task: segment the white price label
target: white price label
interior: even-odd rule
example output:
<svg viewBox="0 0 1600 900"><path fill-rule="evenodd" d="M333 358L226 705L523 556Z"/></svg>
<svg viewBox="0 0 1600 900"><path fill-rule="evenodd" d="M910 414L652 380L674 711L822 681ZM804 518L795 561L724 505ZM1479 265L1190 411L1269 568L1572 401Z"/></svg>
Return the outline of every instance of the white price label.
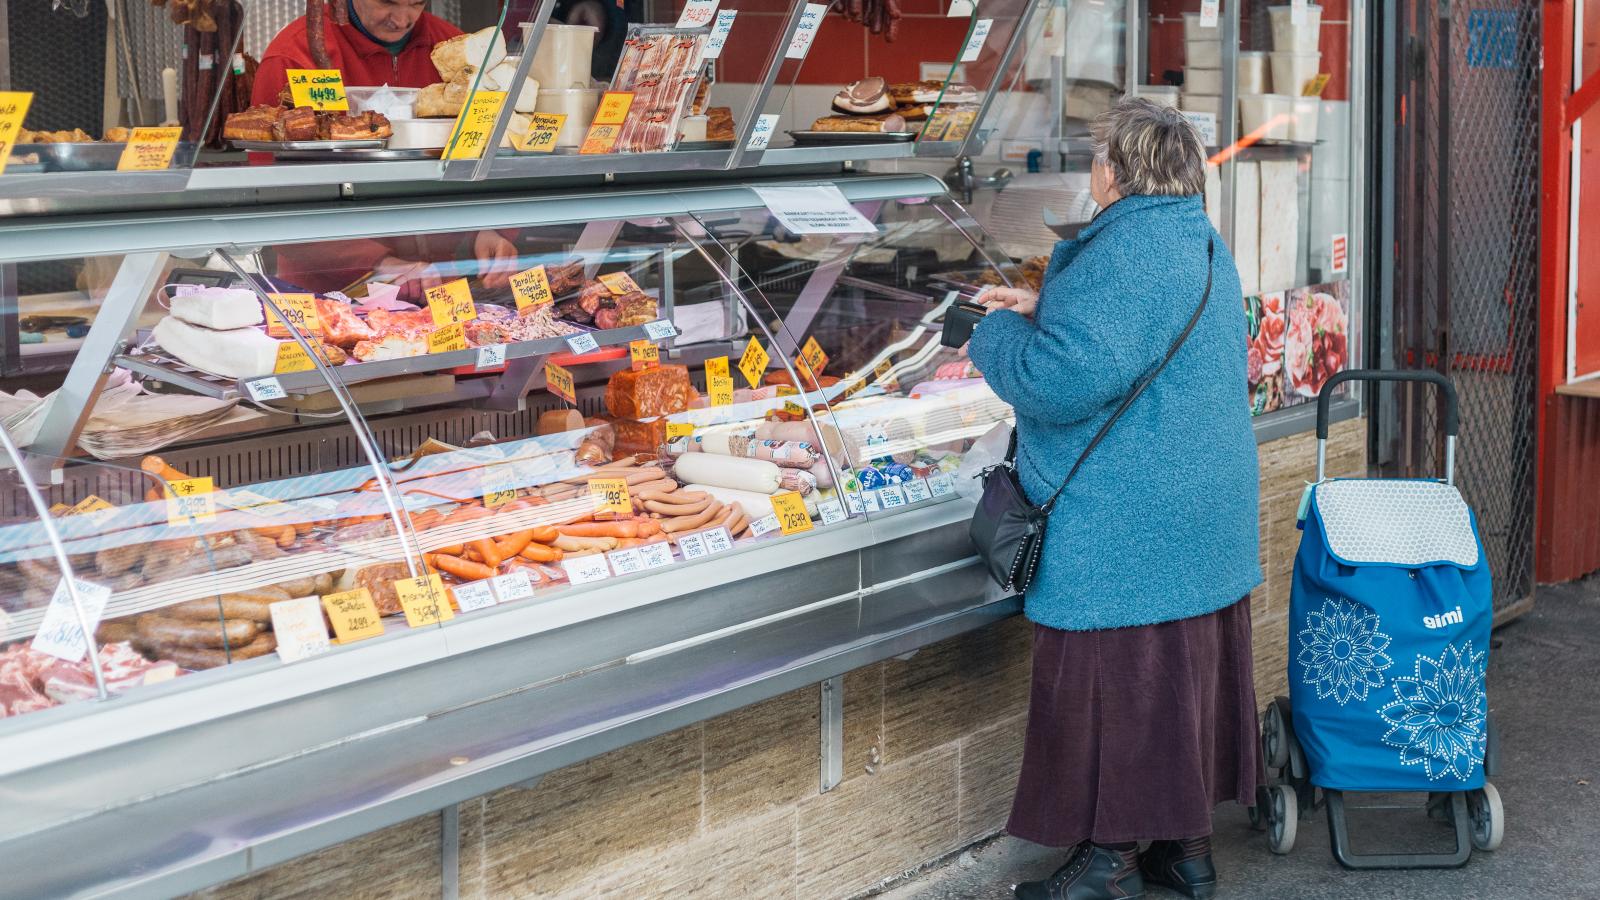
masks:
<svg viewBox="0 0 1600 900"><path fill-rule="evenodd" d="M972 30L967 42L962 51L959 61L964 63L976 61L981 53L993 23L993 19L978 19L974 21Z"/></svg>
<svg viewBox="0 0 1600 900"><path fill-rule="evenodd" d="M788 59L804 59L820 27L828 5L817 3L807 3L805 7L785 55Z"/></svg>
<svg viewBox="0 0 1600 900"><path fill-rule="evenodd" d="M845 520L847 516L841 503L835 497L818 503L818 511L822 525L827 526Z"/></svg>
<svg viewBox="0 0 1600 900"><path fill-rule="evenodd" d="M1220 0L1202 0L1200 10L1200 26L1206 28L1214 28L1218 27L1220 8Z"/></svg>
<svg viewBox="0 0 1600 900"><path fill-rule="evenodd" d="M463 612L474 611L490 607L496 604L496 597L489 581L481 580L470 583L452 586L451 589L459 606Z"/></svg>
<svg viewBox="0 0 1600 900"><path fill-rule="evenodd" d="M921 478L915 478L911 481L906 482L903 486L906 497L909 502L914 504L926 501L932 498L931 488L926 480Z"/></svg>
<svg viewBox="0 0 1600 900"><path fill-rule="evenodd" d="M780 526L776 514L769 514L751 523L750 532L754 537L761 537L768 533L779 530Z"/></svg>
<svg viewBox="0 0 1600 900"><path fill-rule="evenodd" d="M246 382L246 388L252 399L257 402L286 399L287 395L277 378L269 377Z"/></svg>
<svg viewBox="0 0 1600 900"><path fill-rule="evenodd" d="M712 31L707 40L703 54L703 59L715 59L719 57L726 43L735 19L736 11L732 10L720 10L716 16L716 21Z"/></svg>
<svg viewBox="0 0 1600 900"><path fill-rule="evenodd" d="M851 515L861 515L865 510L864 504L859 493L849 492L843 494L846 506Z"/></svg>
<svg viewBox="0 0 1600 900"><path fill-rule="evenodd" d="M77 662L87 654L88 646L71 596L64 578L58 582L38 631L30 645L32 649L69 662ZM109 588L75 578L74 585L83 607L83 618L91 633L97 628L105 606L111 595Z"/></svg>
<svg viewBox="0 0 1600 900"><path fill-rule="evenodd" d="M598 349L598 343L593 334L585 332L567 337L566 342L573 353L581 355Z"/></svg>
<svg viewBox="0 0 1600 900"><path fill-rule="evenodd" d="M716 13L720 0L687 0L675 26L678 29L691 29L703 27L709 24Z"/></svg>
<svg viewBox="0 0 1600 900"><path fill-rule="evenodd" d="M852 206L837 186L830 184L810 184L781 187L757 187L753 189L781 225L794 234L842 234L849 233L876 234L876 226Z"/></svg>
<svg viewBox="0 0 1600 900"><path fill-rule="evenodd" d="M724 526L719 527L703 532L703 537L706 548L708 554L714 554L730 551L733 547L733 540L731 535Z"/></svg>
<svg viewBox="0 0 1600 900"><path fill-rule="evenodd" d="M612 551L607 554L613 569L619 576L625 576L643 571L644 565L637 547L623 550Z"/></svg>
<svg viewBox="0 0 1600 900"><path fill-rule="evenodd" d="M665 541L656 543L647 544L637 548L645 569L655 569L673 564L674 560L670 547Z"/></svg>
<svg viewBox="0 0 1600 900"><path fill-rule="evenodd" d="M678 547L686 562L707 556L709 552L705 544L703 537L700 533L681 535L678 539Z"/></svg>
<svg viewBox="0 0 1600 900"><path fill-rule="evenodd" d="M881 506L885 509L893 509L907 505L906 495L899 485L891 485L880 488L877 492Z"/></svg>
<svg viewBox="0 0 1600 900"><path fill-rule="evenodd" d="M270 603L269 613L280 659L287 664L327 652L331 645L320 599L315 595Z"/></svg>
<svg viewBox="0 0 1600 900"><path fill-rule="evenodd" d="M930 477L928 483L933 498L941 498L955 493L955 486L952 476L948 473L941 472Z"/></svg>
<svg viewBox="0 0 1600 900"><path fill-rule="evenodd" d="M566 573L571 584L577 585L599 581L611 577L611 572L603 555L597 553L561 559L560 565Z"/></svg>
<svg viewBox="0 0 1600 900"><path fill-rule="evenodd" d="M758 117L746 146L746 150L763 150L768 146L781 114L763 114Z"/></svg>
<svg viewBox="0 0 1600 900"><path fill-rule="evenodd" d="M475 368L479 371L503 367L506 360L506 346L501 343L479 347Z"/></svg>
<svg viewBox="0 0 1600 900"><path fill-rule="evenodd" d="M647 338L651 340L662 340L674 337L678 333L672 322L665 320L656 320L643 326Z"/></svg>
<svg viewBox="0 0 1600 900"><path fill-rule="evenodd" d="M877 512L882 509L877 491L867 490L860 493L861 503L864 511L868 513Z"/></svg>
<svg viewBox="0 0 1600 900"><path fill-rule="evenodd" d="M1206 112L1184 111L1183 114L1195 128L1198 133L1204 146L1209 147L1217 147L1218 139L1217 117L1212 113Z"/></svg>
<svg viewBox="0 0 1600 900"><path fill-rule="evenodd" d="M534 588L527 572L518 570L492 578L490 582L497 598L500 603L507 603L534 599Z"/></svg>
<svg viewBox="0 0 1600 900"><path fill-rule="evenodd" d="M1297 26L1307 24L1308 18L1308 4L1307 0L1291 0L1290 9L1290 18L1291 24Z"/></svg>
<svg viewBox="0 0 1600 900"><path fill-rule="evenodd" d="M976 11L976 3L972 0L951 0L951 1L945 17L971 17Z"/></svg>

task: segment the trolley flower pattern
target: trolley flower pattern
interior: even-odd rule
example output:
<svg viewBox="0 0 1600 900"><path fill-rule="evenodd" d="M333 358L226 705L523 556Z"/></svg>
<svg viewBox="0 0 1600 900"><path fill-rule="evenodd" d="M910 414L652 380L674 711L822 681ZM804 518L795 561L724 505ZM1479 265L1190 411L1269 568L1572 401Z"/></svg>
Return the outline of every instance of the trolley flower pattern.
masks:
<svg viewBox="0 0 1600 900"><path fill-rule="evenodd" d="M1414 677L1397 677L1392 684L1396 699L1380 709L1380 714L1392 726L1383 738L1385 744L1399 749L1401 765L1421 765L1429 779L1436 780L1451 776L1460 780L1468 779L1483 760L1486 748L1486 652L1474 653L1470 640L1461 649L1449 644L1438 660L1419 655Z"/></svg>
<svg viewBox="0 0 1600 900"><path fill-rule="evenodd" d="M1368 607L1343 598L1325 598L1321 611L1310 611L1306 617L1307 627L1298 633L1301 648L1297 660L1304 669L1304 682L1316 688L1318 699L1334 697L1341 706L1353 699L1366 700L1370 689L1382 688L1384 681L1383 672L1392 667L1393 662L1386 652L1392 638L1379 630L1380 618Z"/></svg>

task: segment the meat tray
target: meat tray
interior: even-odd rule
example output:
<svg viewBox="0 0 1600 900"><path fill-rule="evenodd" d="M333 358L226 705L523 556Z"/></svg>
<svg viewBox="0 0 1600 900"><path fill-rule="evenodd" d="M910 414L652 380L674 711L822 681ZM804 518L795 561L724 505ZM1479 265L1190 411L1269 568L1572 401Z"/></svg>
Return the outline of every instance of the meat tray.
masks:
<svg viewBox="0 0 1600 900"><path fill-rule="evenodd" d="M790 130L786 132L799 144L873 144L909 142L916 139L918 132L912 131L878 132L844 132L801 130Z"/></svg>
<svg viewBox="0 0 1600 900"><path fill-rule="evenodd" d="M346 160L372 157L363 155L375 151L386 152L386 139L369 139L292 141L265 141L231 140L231 144L238 149L247 151L270 152L279 155L287 153L318 153L326 155L318 158Z"/></svg>

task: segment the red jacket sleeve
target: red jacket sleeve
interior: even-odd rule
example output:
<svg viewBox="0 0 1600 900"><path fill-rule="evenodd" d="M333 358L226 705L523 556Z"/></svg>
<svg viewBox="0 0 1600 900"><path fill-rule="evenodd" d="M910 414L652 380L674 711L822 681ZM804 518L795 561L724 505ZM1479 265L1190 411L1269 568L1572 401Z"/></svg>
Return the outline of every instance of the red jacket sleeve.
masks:
<svg viewBox="0 0 1600 900"><path fill-rule="evenodd" d="M277 106L279 95L288 82L286 72L293 62L282 56L272 55L264 58L259 65L253 82L251 104L257 106L262 105Z"/></svg>

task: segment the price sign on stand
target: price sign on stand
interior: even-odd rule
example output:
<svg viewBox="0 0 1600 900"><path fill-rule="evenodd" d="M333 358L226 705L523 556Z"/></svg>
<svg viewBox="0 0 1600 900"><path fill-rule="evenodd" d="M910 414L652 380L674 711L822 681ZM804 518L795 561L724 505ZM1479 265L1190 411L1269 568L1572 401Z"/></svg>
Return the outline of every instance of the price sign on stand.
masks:
<svg viewBox="0 0 1600 900"><path fill-rule="evenodd" d="M382 635L384 628L376 606L367 588L360 588L355 590L324 595L321 602L333 625L337 644L346 644Z"/></svg>
<svg viewBox="0 0 1600 900"><path fill-rule="evenodd" d="M678 30L701 28L710 24L717 11L719 0L687 0L675 26Z"/></svg>
<svg viewBox="0 0 1600 900"><path fill-rule="evenodd" d="M715 23L705 45L704 51L702 55L704 59L715 59L720 57L722 51L725 46L735 19L736 11L732 10L722 10L717 13Z"/></svg>
<svg viewBox="0 0 1600 900"><path fill-rule="evenodd" d="M729 372L729 362L727 357L715 357L706 361L705 366L707 390L712 407L727 406L733 404L734 390L733 380Z"/></svg>
<svg viewBox="0 0 1600 900"><path fill-rule="evenodd" d="M733 539L725 526L719 526L702 533L706 549L709 554L715 554L730 551L733 547Z"/></svg>
<svg viewBox="0 0 1600 900"><path fill-rule="evenodd" d="M294 106L330 111L348 111L349 107L341 71L337 69L287 69L285 73Z"/></svg>
<svg viewBox="0 0 1600 900"><path fill-rule="evenodd" d="M452 140L444 153L447 160L465 160L478 159L484 153L507 95L504 91L480 91L473 93L469 103L464 106L458 116L452 134Z"/></svg>
<svg viewBox="0 0 1600 900"><path fill-rule="evenodd" d="M757 338L751 337L744 351L738 368L745 377L751 388L759 388L770 360L770 355L760 344Z"/></svg>
<svg viewBox="0 0 1600 900"><path fill-rule="evenodd" d="M589 479L588 484L589 491L595 502L594 512L597 514L610 513L622 516L632 515L632 505L628 490L626 478L608 478L606 479Z"/></svg>
<svg viewBox="0 0 1600 900"><path fill-rule="evenodd" d="M453 618L454 614L439 574L433 574L398 580L394 584L409 627L416 628L442 623Z"/></svg>
<svg viewBox="0 0 1600 900"><path fill-rule="evenodd" d="M575 385L573 377L570 371L552 362L547 362L545 368L545 375L548 389L554 394L563 399L570 404L576 404Z"/></svg>
<svg viewBox="0 0 1600 900"><path fill-rule="evenodd" d="M976 19L969 37L962 51L959 61L963 63L976 61L980 55L993 24L993 19Z"/></svg>
<svg viewBox="0 0 1600 900"><path fill-rule="evenodd" d="M812 530L813 524L805 505L804 498L797 493L791 491L774 495L769 499L777 518L778 526L783 534L788 535Z"/></svg>
<svg viewBox="0 0 1600 900"><path fill-rule="evenodd" d="M70 662L80 661L88 653L88 643L79 621L78 610L64 578L58 582L37 632L30 645L31 649ZM73 583L82 606L83 618L91 634L97 628L111 594L109 588L75 578Z"/></svg>
<svg viewBox="0 0 1600 900"><path fill-rule="evenodd" d="M183 131L181 127L133 128L128 142L119 158L117 171L165 171L170 165Z"/></svg>
<svg viewBox="0 0 1600 900"><path fill-rule="evenodd" d="M452 586L451 590L457 603L463 612L469 612L490 607L496 604L496 597L488 580L482 580L464 584Z"/></svg>
<svg viewBox="0 0 1600 900"><path fill-rule="evenodd" d="M277 653L283 662L290 663L327 652L331 645L321 606L316 596L306 596L270 604L269 613L277 643Z"/></svg>
<svg viewBox="0 0 1600 900"><path fill-rule="evenodd" d="M208 476L166 482L165 489L168 524L176 527L187 525L194 521L209 521L215 518L213 478Z"/></svg>
<svg viewBox="0 0 1600 900"><path fill-rule="evenodd" d="M553 151L556 145L556 140L567 118L567 114L535 113L530 115L530 126L524 134L512 135L512 144L517 151L533 153L548 153Z"/></svg>
<svg viewBox="0 0 1600 900"><path fill-rule="evenodd" d="M629 343L630 357L630 367L636 370L659 366L660 354L659 346L648 340L638 340Z"/></svg>
<svg viewBox="0 0 1600 900"><path fill-rule="evenodd" d="M428 336L428 353L440 353L470 349L464 331L464 325L460 323L454 323L434 329Z"/></svg>
<svg viewBox="0 0 1600 900"><path fill-rule="evenodd" d="M803 11L785 55L789 59L804 59L820 27L828 5L817 3L807 3Z"/></svg>
<svg viewBox="0 0 1600 900"><path fill-rule="evenodd" d="M33 96L32 92L0 91L0 174L4 170L22 127L23 122L30 107Z"/></svg>
<svg viewBox="0 0 1600 900"><path fill-rule="evenodd" d="M466 279L462 278L427 289L425 295L435 325L442 326L467 322L477 317L470 287Z"/></svg>
<svg viewBox="0 0 1600 900"><path fill-rule="evenodd" d="M621 296L631 293L640 292L640 288L627 272L614 272L600 275L598 279L608 290L613 296Z"/></svg>
<svg viewBox="0 0 1600 900"><path fill-rule="evenodd" d="M553 298L545 265L538 265L513 275L510 282L519 314L525 314L543 305L551 303Z"/></svg>
<svg viewBox="0 0 1600 900"><path fill-rule="evenodd" d="M290 336L290 325L302 333L321 334L323 330L315 306L315 295L308 293L272 293L268 295L273 305L265 307L269 335L280 338ZM271 307L276 306L282 313L282 319Z"/></svg>
<svg viewBox="0 0 1600 900"><path fill-rule="evenodd" d="M534 589L528 574L526 570L518 570L507 574L494 577L491 581L496 596L501 604L534 599Z"/></svg>
<svg viewBox="0 0 1600 900"><path fill-rule="evenodd" d="M565 557L559 563L567 575L571 585L578 585L599 581L611 577L611 571L606 559L602 554L594 553L575 557Z"/></svg>
<svg viewBox="0 0 1600 900"><path fill-rule="evenodd" d="M801 360L809 370L813 379L819 377L823 372L828 362L829 358L814 337L808 337L801 350Z"/></svg>
<svg viewBox="0 0 1600 900"><path fill-rule="evenodd" d="M634 97L633 92L606 92L597 107L597 111L579 150L580 154L603 154L611 152L620 136L621 128L626 119Z"/></svg>

